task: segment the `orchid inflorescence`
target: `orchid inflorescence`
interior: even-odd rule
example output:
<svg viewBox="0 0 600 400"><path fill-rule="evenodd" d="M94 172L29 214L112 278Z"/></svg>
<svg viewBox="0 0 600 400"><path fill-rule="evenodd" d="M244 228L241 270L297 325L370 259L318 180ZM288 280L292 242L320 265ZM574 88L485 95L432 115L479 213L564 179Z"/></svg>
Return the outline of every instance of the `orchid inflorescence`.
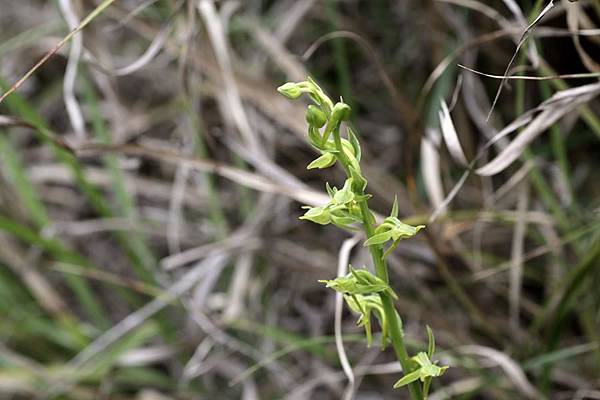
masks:
<svg viewBox="0 0 600 400"><path fill-rule="evenodd" d="M382 330L381 341L382 350L391 343L405 374L393 387L397 388L407 385L413 400L426 399L432 378L442 375L448 367L440 367L431 361L435 346L432 331L427 327L429 347L427 352L420 352L414 357L409 357L403 341L402 321L393 304L398 297L389 284L387 267L385 258L395 249L401 240L415 236L424 226L412 226L399 220L397 199L395 199L390 215L380 224L376 226L375 218L368 206L369 194L365 193L367 182L360 168L361 150L357 136L351 128L347 126L347 138L340 136L341 123L350 119L351 109L342 99L335 104L310 76L306 81L295 83L289 82L279 87L278 91L289 99L297 99L305 94L315 103L307 106L306 119L308 126L308 141L321 155L308 165L308 169L325 169L339 163L348 176L341 189L326 184L329 203L315 207L305 206L306 212L301 218L322 225L333 224L348 230L363 229L367 237L364 245L369 248L375 267L375 275L365 268L356 269L351 266L347 275L331 280L321 280L327 287L343 294L346 303L351 310L360 315L356 324L365 328L368 346L372 344L372 331L371 316L375 316Z"/></svg>

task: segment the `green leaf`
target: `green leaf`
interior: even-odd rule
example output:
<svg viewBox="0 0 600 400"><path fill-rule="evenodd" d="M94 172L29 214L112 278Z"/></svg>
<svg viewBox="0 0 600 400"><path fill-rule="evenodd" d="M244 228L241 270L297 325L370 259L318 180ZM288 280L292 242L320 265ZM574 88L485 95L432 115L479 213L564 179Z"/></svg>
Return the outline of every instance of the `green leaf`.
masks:
<svg viewBox="0 0 600 400"><path fill-rule="evenodd" d="M394 201L390 216L396 218L398 217L398 211L399 213L398 207L398 201L397 194L394 198Z"/></svg>
<svg viewBox="0 0 600 400"><path fill-rule="evenodd" d="M428 351L427 353L430 359L433 355L435 351L435 341L433 333L431 329L427 324L426 327L428 338Z"/></svg>
<svg viewBox="0 0 600 400"><path fill-rule="evenodd" d="M328 152L322 155L313 161L308 165L307 169L313 169L317 168L320 169L324 169L330 167L335 164L336 160L335 156L332 153Z"/></svg>
<svg viewBox="0 0 600 400"><path fill-rule="evenodd" d="M349 127L348 128L348 137L351 144L353 148L355 157L357 161L361 161L361 148L358 140L353 130Z"/></svg>

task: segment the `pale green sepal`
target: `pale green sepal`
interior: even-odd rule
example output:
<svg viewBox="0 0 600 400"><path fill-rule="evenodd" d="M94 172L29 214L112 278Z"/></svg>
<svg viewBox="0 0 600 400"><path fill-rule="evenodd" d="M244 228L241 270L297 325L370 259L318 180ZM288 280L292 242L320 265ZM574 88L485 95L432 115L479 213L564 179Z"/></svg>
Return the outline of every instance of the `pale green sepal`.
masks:
<svg viewBox="0 0 600 400"><path fill-rule="evenodd" d="M318 224L322 225L326 225L330 223L330 215L329 210L325 207L313 207L308 209L308 211L304 215L299 218L305 220L309 220Z"/></svg>
<svg viewBox="0 0 600 400"><path fill-rule="evenodd" d="M307 167L308 170L317 168L320 169L324 169L330 167L335 164L336 160L335 155L329 152L327 152L322 155L310 163Z"/></svg>
<svg viewBox="0 0 600 400"><path fill-rule="evenodd" d="M417 370L405 375L399 380L394 384L393 388L396 389L409 384L413 382L418 380L420 376L420 374L419 370Z"/></svg>
<svg viewBox="0 0 600 400"><path fill-rule="evenodd" d="M388 232L383 232L375 235L371 237L366 241L364 242L364 246L368 246L382 244L388 241L392 238L392 232L390 231L386 231Z"/></svg>

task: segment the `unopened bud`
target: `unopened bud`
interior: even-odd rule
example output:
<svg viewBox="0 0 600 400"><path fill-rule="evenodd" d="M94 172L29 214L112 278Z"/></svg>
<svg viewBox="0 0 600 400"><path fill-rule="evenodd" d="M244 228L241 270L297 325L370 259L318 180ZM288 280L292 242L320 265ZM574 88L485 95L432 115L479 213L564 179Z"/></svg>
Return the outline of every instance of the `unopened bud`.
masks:
<svg viewBox="0 0 600 400"><path fill-rule="evenodd" d="M315 127L320 128L324 126L327 120L325 113L317 107L313 105L309 105L306 114L306 120L308 124Z"/></svg>
<svg viewBox="0 0 600 400"><path fill-rule="evenodd" d="M346 104L337 102L335 105L332 112L333 116L340 121L344 121L350 119L351 112L351 108Z"/></svg>
<svg viewBox="0 0 600 400"><path fill-rule="evenodd" d="M302 92L295 83L291 82L288 82L281 86L277 89L279 93L290 99L295 99L299 98L302 94Z"/></svg>

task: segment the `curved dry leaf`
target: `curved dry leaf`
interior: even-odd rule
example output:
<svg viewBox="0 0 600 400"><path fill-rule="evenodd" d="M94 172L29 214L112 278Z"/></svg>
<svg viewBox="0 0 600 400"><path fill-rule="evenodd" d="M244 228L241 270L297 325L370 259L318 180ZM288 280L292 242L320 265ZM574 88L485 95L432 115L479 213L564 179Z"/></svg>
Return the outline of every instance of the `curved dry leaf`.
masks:
<svg viewBox="0 0 600 400"><path fill-rule="evenodd" d="M170 23L160 30L144 53L137 59L131 63L115 70L114 74L118 76L124 76L135 72L141 69L151 61L159 54L167 39L171 29Z"/></svg>
<svg viewBox="0 0 600 400"><path fill-rule="evenodd" d="M17 126L30 128L33 126L32 125L15 117L7 115L0 115L0 127L10 127Z"/></svg>
<svg viewBox="0 0 600 400"><path fill-rule="evenodd" d="M567 13L567 23L569 31L572 33L572 40L578 54L582 62L587 69L592 72L600 72L600 66L586 51L581 44L580 38L578 34L580 20L583 16L584 11L580 9L580 4L572 2L573 3L566 3L565 6Z"/></svg>
<svg viewBox="0 0 600 400"><path fill-rule="evenodd" d="M445 207L441 209L444 197L444 195L440 171L438 147L440 139L439 140L440 133L435 129L429 129L427 135L423 137L421 144L421 167L426 191L433 207L441 213L444 211Z"/></svg>
<svg viewBox="0 0 600 400"><path fill-rule="evenodd" d="M484 176L491 176L503 171L522 154L528 144L553 124L565 115L581 105L591 100L600 93L600 82L558 92L534 111L542 110L512 142L497 156L487 164L477 169L476 174Z"/></svg>
<svg viewBox="0 0 600 400"><path fill-rule="evenodd" d="M468 346L464 346L459 349L459 353L467 355L473 355L489 359L501 368L505 373L509 379L520 392L526 397L530 399L537 399L541 398L540 395L536 389L529 381L523 370L517 362L504 353L489 347L476 345L470 345Z"/></svg>
<svg viewBox="0 0 600 400"><path fill-rule="evenodd" d="M6 97L13 93L44 64L78 33L82 30L99 15L112 4L116 0L104 0L91 12L81 21L79 25L62 39L51 49L6 91L0 96L0 103L2 103Z"/></svg>
<svg viewBox="0 0 600 400"><path fill-rule="evenodd" d="M454 160L463 166L467 166L468 162L462 148L454 125L446 102L442 99L441 104L441 109L438 113L442 132L446 145L450 153Z"/></svg>
<svg viewBox="0 0 600 400"><path fill-rule="evenodd" d="M527 20L521 9L515 0L503 0L503 1L507 7L515 17L519 24L525 27L528 25ZM539 64L539 57L535 41L532 41L529 46L528 50L530 59L534 68L538 68Z"/></svg>
<svg viewBox="0 0 600 400"><path fill-rule="evenodd" d="M540 13L533 22L526 27L519 41L511 59L508 64L503 75L505 77L509 75L509 72L520 50L523 45L528 39L532 31L540 20L555 6L553 0L551 0L548 4ZM498 88L490 110L488 114L487 119L489 120L496 105L498 101L503 87L505 83L506 79L504 78L500 83Z"/></svg>

